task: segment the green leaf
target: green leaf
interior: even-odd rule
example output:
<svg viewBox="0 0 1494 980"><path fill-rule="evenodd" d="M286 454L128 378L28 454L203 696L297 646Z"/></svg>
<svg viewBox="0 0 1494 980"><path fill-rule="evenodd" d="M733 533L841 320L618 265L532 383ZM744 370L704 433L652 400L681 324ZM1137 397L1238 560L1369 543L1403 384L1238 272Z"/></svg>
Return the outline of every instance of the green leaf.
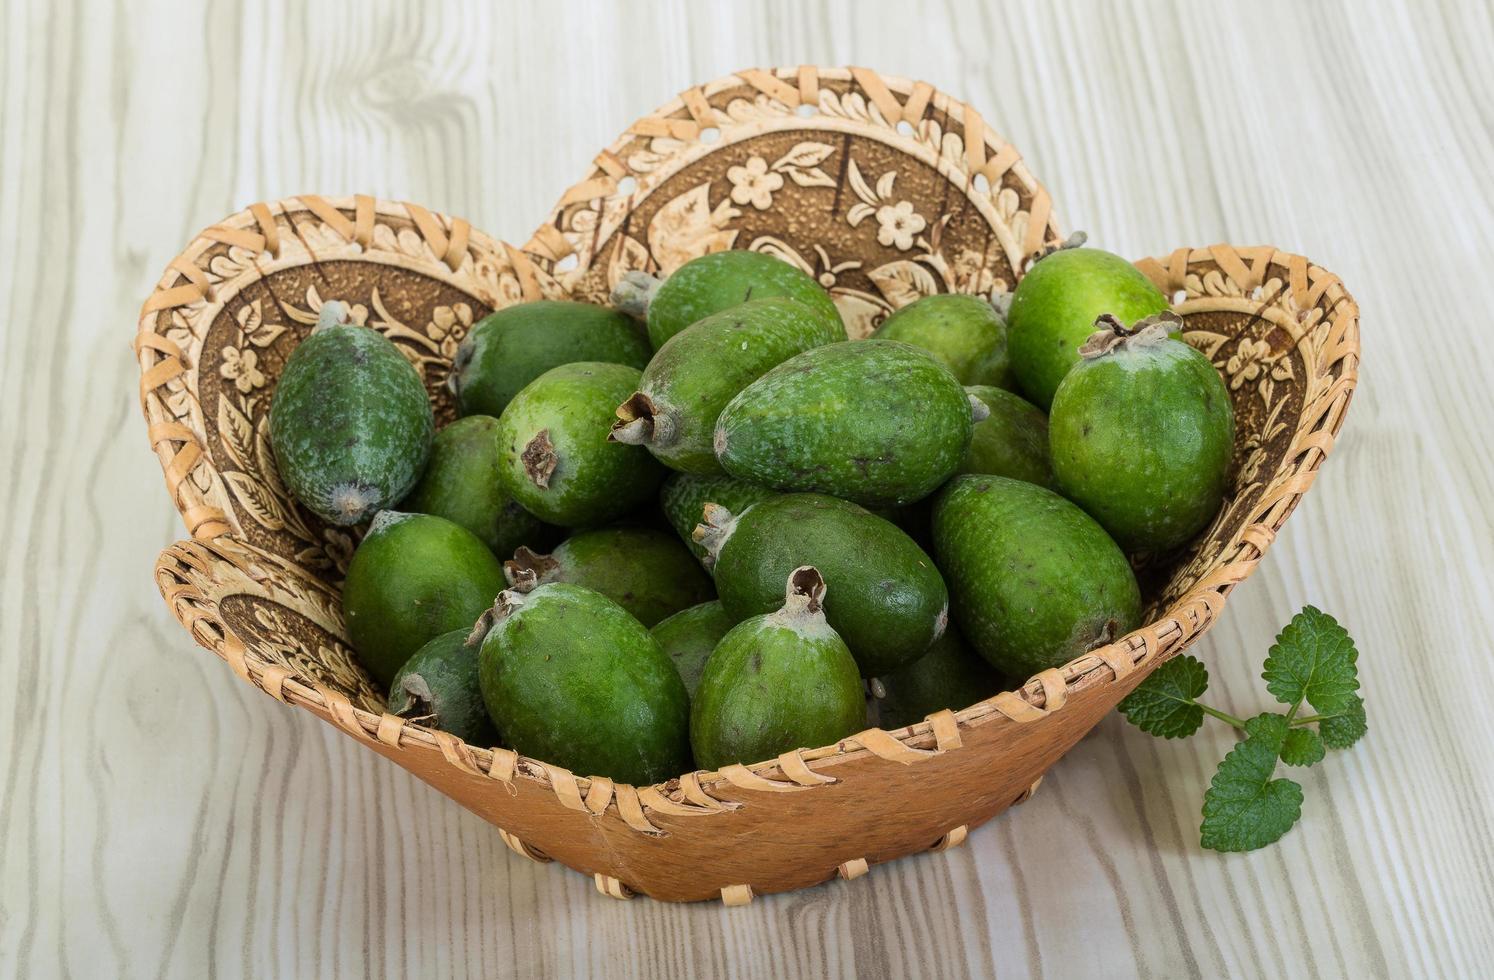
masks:
<svg viewBox="0 0 1494 980"><path fill-rule="evenodd" d="M1207 689L1208 677L1204 664L1193 656L1181 655L1161 665L1139 686L1119 704L1118 709L1128 720L1144 731L1163 738L1182 738L1194 734L1202 724L1204 711L1193 701Z"/></svg>
<svg viewBox="0 0 1494 980"><path fill-rule="evenodd" d="M1293 728L1285 737L1280 754L1281 760L1288 765L1305 767L1313 765L1322 760L1326 752L1323 740L1318 733L1308 728Z"/></svg>
<svg viewBox="0 0 1494 980"><path fill-rule="evenodd" d="M1280 839L1300 818L1302 798L1301 785L1287 779L1273 779L1277 761L1288 733L1285 717L1271 714L1250 719L1246 726L1249 735L1237 744L1221 763L1205 795L1201 831L1201 846L1218 851L1243 851L1256 849Z"/></svg>
<svg viewBox="0 0 1494 980"><path fill-rule="evenodd" d="M1359 685L1356 666L1357 654L1353 641L1334 618L1308 605L1293 618L1278 636L1265 662L1263 675L1270 693L1284 704L1296 705L1305 700L1321 714L1337 714L1348 709L1356 698Z"/></svg>
<svg viewBox="0 0 1494 980"><path fill-rule="evenodd" d="M1322 740L1329 749L1347 749L1367 733L1367 723L1363 699L1356 696L1350 706L1342 713L1334 717L1328 718L1319 723L1318 730Z"/></svg>

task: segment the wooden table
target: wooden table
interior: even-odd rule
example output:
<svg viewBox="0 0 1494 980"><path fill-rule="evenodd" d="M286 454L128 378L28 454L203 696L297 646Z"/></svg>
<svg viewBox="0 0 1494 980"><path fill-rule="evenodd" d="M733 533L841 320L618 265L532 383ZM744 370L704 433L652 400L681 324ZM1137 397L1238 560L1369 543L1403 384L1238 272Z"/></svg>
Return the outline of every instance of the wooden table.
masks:
<svg viewBox="0 0 1494 980"><path fill-rule="evenodd" d="M386 3L116 5L12 0L0 16L0 470L0 746L0 976L410 975L805 976L1051 975L1487 976L1494 960L1494 781L1490 774L1494 541L1493 337L1494 22L1487 3L1048 3L749 3L437 5ZM744 66L859 63L928 80L978 106L1055 193L1064 227L1089 229L1093 242L1135 257L1213 241L1268 242L1308 255L1341 275L1363 307L1363 381L1335 454L1268 558L1200 647L1223 706L1246 713L1265 707L1259 664L1278 626L1307 601L1339 615L1358 639L1372 732L1360 746L1306 773L1304 819L1279 845L1246 856L1203 853L1197 844L1200 795L1233 736L1219 725L1184 743L1157 742L1112 717L1056 768L1031 802L972 834L965 847L876 867L869 876L733 908L608 901L582 876L516 859L489 826L316 720L254 692L174 625L149 576L156 551L183 533L146 444L129 344L139 303L164 265L198 228L252 201L305 191L364 192L423 202L520 242L619 127L686 86Z"/></svg>

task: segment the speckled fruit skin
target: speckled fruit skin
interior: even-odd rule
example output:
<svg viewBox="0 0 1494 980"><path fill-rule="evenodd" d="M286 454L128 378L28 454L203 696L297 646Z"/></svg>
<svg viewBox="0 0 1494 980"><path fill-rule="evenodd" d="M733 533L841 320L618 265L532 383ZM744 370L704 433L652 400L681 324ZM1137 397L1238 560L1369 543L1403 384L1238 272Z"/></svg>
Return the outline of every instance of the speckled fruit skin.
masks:
<svg viewBox="0 0 1494 980"><path fill-rule="evenodd" d="M704 518L704 504L714 503L738 514L753 504L777 495L774 490L724 476L705 476L677 473L666 479L660 491L660 505L669 523L699 561L708 566L706 549L693 538L694 529Z"/></svg>
<svg viewBox="0 0 1494 980"><path fill-rule="evenodd" d="M805 305L781 296L748 301L707 317L680 331L663 344L644 370L638 394L618 409L613 437L621 437L628 426L648 424L646 447L665 465L679 471L707 475L724 474L711 445L717 418L727 403L745 387L791 356L827 343L822 318Z"/></svg>
<svg viewBox="0 0 1494 980"><path fill-rule="evenodd" d="M928 495L956 470L971 439L973 422L970 400L956 378L931 353L886 339L829 344L792 357L744 389L723 410L716 425L715 448L723 467L734 477L784 490L822 492L874 507L906 504Z"/></svg>
<svg viewBox="0 0 1494 980"><path fill-rule="evenodd" d="M546 533L542 523L511 498L501 483L497 419L479 415L456 420L436 432L425 473L400 505L402 511L432 514L458 523L481 538L498 557L509 555L522 544L535 548Z"/></svg>
<svg viewBox="0 0 1494 980"><path fill-rule="evenodd" d="M1168 309L1168 301L1149 279L1124 258L1096 248L1063 249L1036 261L1014 290L1007 320L1011 367L1022 392L1039 407L1047 411L1061 380L1079 359L1078 349L1094 331L1096 318L1109 313L1126 325Z"/></svg>
<svg viewBox="0 0 1494 980"><path fill-rule="evenodd" d="M1103 529L1076 505L1039 486L1002 477L965 475L952 479L934 503L934 551L949 584L955 618L965 638L990 664L1010 677L1025 678L1048 667L1056 667L1135 628L1140 618L1140 590L1124 554Z"/></svg>
<svg viewBox="0 0 1494 980"><path fill-rule="evenodd" d="M1006 325L990 302L980 297L966 294L951 293L927 296L893 312L873 334L874 338L903 342L928 351L941 360L963 385L987 385L1005 388L1014 387L1008 359Z"/></svg>
<svg viewBox="0 0 1494 980"><path fill-rule="evenodd" d="M1049 420L1040 409L1009 391L987 386L972 386L965 390L986 405L990 412L987 418L975 424L971 443L958 469L960 474L981 474L1003 476L1026 481L1051 489L1055 488L1049 444Z"/></svg>
<svg viewBox="0 0 1494 980"><path fill-rule="evenodd" d="M922 655L947 627L949 598L945 583L932 559L898 527L852 503L820 494L782 495L754 505L742 514L718 551L714 568L717 589L724 607L737 620L777 609L783 601L783 583L796 566L813 565L828 583L825 615L850 648L864 676L880 676Z"/></svg>
<svg viewBox="0 0 1494 980"><path fill-rule="evenodd" d="M719 642L737 622L726 613L719 600L712 600L685 609L663 620L651 629L652 634L675 665L690 696L694 698L707 661Z"/></svg>
<svg viewBox="0 0 1494 980"><path fill-rule="evenodd" d="M878 702L881 728L894 729L918 723L930 714L945 709L960 710L1003 690L1001 675L966 644L956 629L951 628L921 658L880 679L886 694Z"/></svg>
<svg viewBox="0 0 1494 980"><path fill-rule="evenodd" d="M1057 390L1050 422L1050 441L1059 490L1093 516L1126 551L1160 552L1183 544L1208 525L1218 511L1226 491L1234 437L1233 413L1229 395L1219 374L1206 357L1183 342L1164 338L1148 343L1122 346L1077 364Z"/></svg>
<svg viewBox="0 0 1494 980"><path fill-rule="evenodd" d="M490 715L507 743L518 752L584 776L604 776L633 785L648 785L691 770L688 742L688 695L675 667L646 628L620 606L593 590L556 582L541 586L527 595L505 593L517 606L498 618L480 643L479 684Z"/></svg>
<svg viewBox="0 0 1494 980"><path fill-rule="evenodd" d="M556 367L532 381L516 396L500 418L498 431L504 486L521 506L544 521L568 527L602 524L619 517L653 497L666 471L644 448L607 441L615 407L636 388L641 375L637 369L624 365L596 362L579 362ZM536 449L548 443L549 449L536 455Z"/></svg>
<svg viewBox="0 0 1494 980"><path fill-rule="evenodd" d="M477 650L465 646L471 627L445 632L422 646L396 674L390 685L389 711L450 733L470 744L481 748L498 745L498 734L489 717L479 689Z"/></svg>
<svg viewBox="0 0 1494 980"><path fill-rule="evenodd" d="M534 568L539 582L563 582L591 588L618 603L648 628L674 613L715 597L712 581L691 554L670 531L639 527L613 527L579 532L562 542L548 555L519 554L504 566L511 586L522 587L522 569Z"/></svg>
<svg viewBox="0 0 1494 980"><path fill-rule="evenodd" d="M855 663L845 644L821 614L780 602L782 610L744 620L725 635L709 658L692 703L690 725L691 744L698 766L713 770L732 763L748 764L770 759L793 749L831 744L866 727L866 711L862 687Z"/></svg>
<svg viewBox="0 0 1494 980"><path fill-rule="evenodd" d="M578 361L612 362L643 369L652 351L638 324L629 317L606 307L571 301L534 301L500 309L476 323L458 349L452 383L462 415L500 415L515 395L530 382L552 368Z"/></svg>
<svg viewBox="0 0 1494 980"><path fill-rule="evenodd" d="M281 373L270 408L270 439L281 479L299 501L324 520L339 525L358 524L403 497L420 476L430 452L434 421L429 399L416 370L387 338L370 328L353 325L332 325L318 328L292 352Z"/></svg>
<svg viewBox="0 0 1494 980"><path fill-rule="evenodd" d="M341 598L349 636L368 672L387 687L400 667L427 642L444 633L471 625L505 585L501 565L481 540L461 526L440 517L384 511L375 521L350 560Z"/></svg>
<svg viewBox="0 0 1494 980"><path fill-rule="evenodd" d="M649 339L657 351L675 334L704 318L750 300L768 297L783 297L805 304L821 322L827 343L846 339L844 324L831 297L814 279L793 265L765 253L738 250L710 253L687 262L667 277L652 298L647 313Z"/></svg>

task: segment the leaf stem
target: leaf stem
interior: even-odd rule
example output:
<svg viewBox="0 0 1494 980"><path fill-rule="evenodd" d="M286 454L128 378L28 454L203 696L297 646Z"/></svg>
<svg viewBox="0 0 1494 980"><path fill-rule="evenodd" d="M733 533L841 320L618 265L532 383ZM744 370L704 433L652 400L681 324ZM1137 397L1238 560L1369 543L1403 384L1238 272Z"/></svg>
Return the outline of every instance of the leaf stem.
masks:
<svg viewBox="0 0 1494 980"><path fill-rule="evenodd" d="M1301 726L1341 717L1341 713L1333 714L1318 714L1305 716L1291 720L1289 724L1293 727Z"/></svg>
<svg viewBox="0 0 1494 980"><path fill-rule="evenodd" d="M1193 702L1205 713L1227 723L1236 729L1243 731L1245 726L1244 721L1234 716L1218 710L1200 702Z"/></svg>

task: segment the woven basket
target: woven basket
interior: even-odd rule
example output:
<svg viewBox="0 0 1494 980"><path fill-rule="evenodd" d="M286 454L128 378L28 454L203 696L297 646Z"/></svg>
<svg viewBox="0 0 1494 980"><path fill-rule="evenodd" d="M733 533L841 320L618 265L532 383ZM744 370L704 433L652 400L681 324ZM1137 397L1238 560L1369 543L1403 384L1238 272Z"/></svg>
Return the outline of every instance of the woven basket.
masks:
<svg viewBox="0 0 1494 980"><path fill-rule="evenodd" d="M474 746L391 715L347 643L337 591L357 534L325 525L294 503L274 472L266 428L273 381L326 299L339 299L397 343L422 372L442 421L454 413L444 385L457 344L471 324L495 308L533 298L570 296L600 303L627 269L669 270L704 252L734 247L771 251L815 274L836 298L854 335L864 336L889 311L928 293L1008 291L1031 255L1060 238L1049 195L976 112L931 87L859 69L748 70L692 90L626 129L521 249L491 240L464 222L406 203L306 196L253 206L206 230L173 261L144 305L136 344L149 437L191 536L160 555L155 578L172 612L200 643L272 698L308 709L493 823L514 852L588 873L606 896L744 902L756 894L800 888L917 851L957 846L970 829L1025 798L1054 763L1157 664L1187 646L1218 618L1230 590L1253 570L1334 443L1355 383L1358 353L1357 308L1334 274L1270 246L1185 248L1137 264L1177 304L1189 340L1222 371L1234 401L1238 430L1231 495L1214 525L1169 566L1143 569L1148 624L1120 640L960 712L942 711L905 730L868 730L833 744L641 788L569 771L507 751Z"/></svg>

